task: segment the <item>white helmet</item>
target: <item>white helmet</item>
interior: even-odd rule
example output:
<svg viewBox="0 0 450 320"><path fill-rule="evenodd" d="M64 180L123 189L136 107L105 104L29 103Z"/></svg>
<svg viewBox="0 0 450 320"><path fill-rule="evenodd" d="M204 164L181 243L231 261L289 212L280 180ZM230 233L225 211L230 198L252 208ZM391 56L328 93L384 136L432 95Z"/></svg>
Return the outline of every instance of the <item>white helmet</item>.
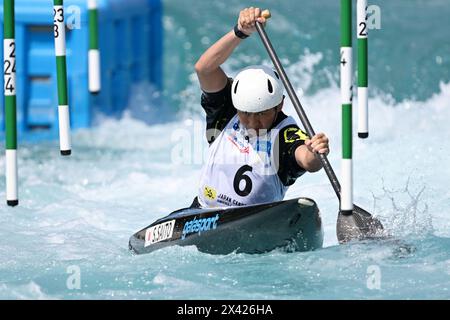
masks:
<svg viewBox="0 0 450 320"><path fill-rule="evenodd" d="M283 99L283 86L278 73L269 67L260 65L256 65L254 66L250 66L242 70L236 77L233 82L232 89L232 101L235 108L240 111L253 113L257 112L261 112L275 107L281 103Z"/></svg>

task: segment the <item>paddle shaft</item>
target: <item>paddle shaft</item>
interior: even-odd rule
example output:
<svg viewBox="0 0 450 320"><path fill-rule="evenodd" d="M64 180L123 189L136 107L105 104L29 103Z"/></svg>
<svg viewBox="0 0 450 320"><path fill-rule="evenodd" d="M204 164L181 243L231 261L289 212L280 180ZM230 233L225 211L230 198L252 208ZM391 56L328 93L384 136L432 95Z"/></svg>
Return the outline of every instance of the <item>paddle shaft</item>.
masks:
<svg viewBox="0 0 450 320"><path fill-rule="evenodd" d="M256 23L256 27L262 41L265 46L272 61L279 74L284 85L298 115L308 135L312 138L315 134L315 133L303 108L296 94L272 45L261 23L257 21ZM339 200L341 199L340 192L341 188L340 184L328 159L326 155L322 154L318 154L323 167L328 177Z"/></svg>

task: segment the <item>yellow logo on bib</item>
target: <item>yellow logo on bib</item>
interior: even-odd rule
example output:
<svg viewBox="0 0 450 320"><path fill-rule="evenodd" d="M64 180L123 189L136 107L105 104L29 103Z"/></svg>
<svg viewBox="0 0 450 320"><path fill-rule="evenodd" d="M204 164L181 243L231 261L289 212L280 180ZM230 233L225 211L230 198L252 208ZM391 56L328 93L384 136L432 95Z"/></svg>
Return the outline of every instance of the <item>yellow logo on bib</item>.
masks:
<svg viewBox="0 0 450 320"><path fill-rule="evenodd" d="M211 200L215 200L217 196L217 194L216 190L210 187L206 186L204 188L204 195L207 199Z"/></svg>

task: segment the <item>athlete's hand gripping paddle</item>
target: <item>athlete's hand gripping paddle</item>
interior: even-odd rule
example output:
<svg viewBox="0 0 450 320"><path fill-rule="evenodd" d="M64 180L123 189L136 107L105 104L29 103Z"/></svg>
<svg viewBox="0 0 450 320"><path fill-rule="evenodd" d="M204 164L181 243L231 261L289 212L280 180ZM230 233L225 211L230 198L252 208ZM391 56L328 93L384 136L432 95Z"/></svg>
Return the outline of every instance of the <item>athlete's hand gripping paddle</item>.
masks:
<svg viewBox="0 0 450 320"><path fill-rule="evenodd" d="M344 243L351 240L359 240L378 237L383 234L383 227L380 221L372 216L369 212L355 205L351 214L345 214L340 211L338 215L337 224L337 236L340 243ZM296 111L308 135L314 137L315 133L299 100L269 39L262 24L257 21L256 28L267 51L275 67L278 72ZM341 186L326 155L319 154L320 160L327 175L339 200L341 200ZM271 15L268 10L264 10L262 14L267 20Z"/></svg>

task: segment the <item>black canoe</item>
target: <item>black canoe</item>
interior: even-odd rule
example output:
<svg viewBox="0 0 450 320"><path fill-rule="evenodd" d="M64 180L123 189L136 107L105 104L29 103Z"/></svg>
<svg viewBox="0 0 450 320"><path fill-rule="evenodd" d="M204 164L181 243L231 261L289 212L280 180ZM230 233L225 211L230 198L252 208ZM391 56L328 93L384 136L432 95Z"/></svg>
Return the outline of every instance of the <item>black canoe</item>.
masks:
<svg viewBox="0 0 450 320"><path fill-rule="evenodd" d="M247 253L262 253L270 251L276 248L285 248L290 251L307 251L321 248L323 243L323 229L319 209L313 200L306 198L297 198L284 201L250 206L209 209L187 208L176 211L169 215L156 221L147 227L136 233L130 238L129 247L135 254L145 254L169 246L186 246L195 245L199 251L212 254Z"/></svg>

